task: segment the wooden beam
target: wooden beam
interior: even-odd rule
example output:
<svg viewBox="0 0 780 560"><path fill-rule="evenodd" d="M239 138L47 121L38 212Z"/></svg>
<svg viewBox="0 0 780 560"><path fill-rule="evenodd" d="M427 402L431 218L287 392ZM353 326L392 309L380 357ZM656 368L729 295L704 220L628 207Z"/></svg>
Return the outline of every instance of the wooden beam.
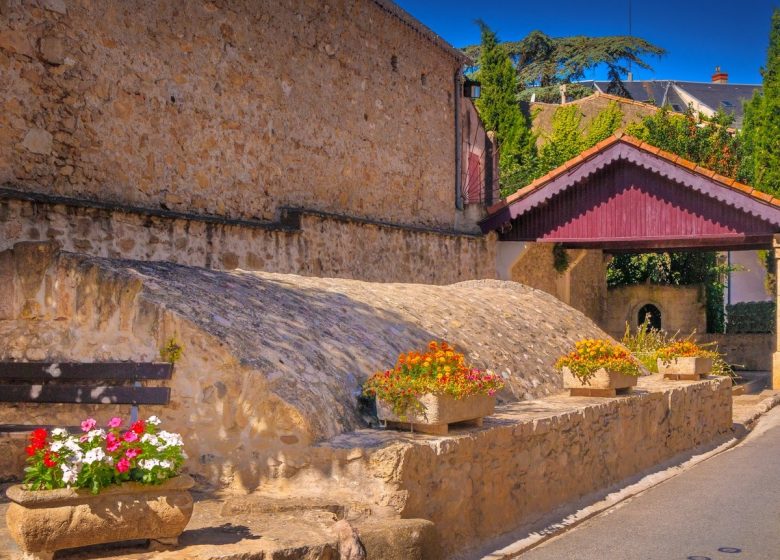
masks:
<svg viewBox="0 0 780 560"><path fill-rule="evenodd" d="M19 403L56 403L85 404L107 404L164 405L169 403L170 397L170 388L164 387L132 387L110 386L85 386L61 384L50 384L46 385L0 385L0 402Z"/></svg>
<svg viewBox="0 0 780 560"><path fill-rule="evenodd" d="M111 380L122 381L161 380L170 379L172 375L173 365L166 362L144 363L122 362L78 363L64 362L60 363L42 362L0 362L0 380L15 380L27 382L65 381L74 380L79 381L92 380L107 381Z"/></svg>

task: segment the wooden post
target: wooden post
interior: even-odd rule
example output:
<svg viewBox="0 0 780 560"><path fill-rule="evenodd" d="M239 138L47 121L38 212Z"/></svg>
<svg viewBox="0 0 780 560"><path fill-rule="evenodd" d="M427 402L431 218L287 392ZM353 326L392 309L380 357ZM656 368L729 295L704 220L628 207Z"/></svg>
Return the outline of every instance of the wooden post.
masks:
<svg viewBox="0 0 780 560"><path fill-rule="evenodd" d="M780 234L776 234L773 239L773 244L775 268L775 302L776 306L775 325L775 351L772 357L772 390L780 390L780 327L780 298L780 279L778 279L778 272L780 272L780 266L777 265L780 261Z"/></svg>

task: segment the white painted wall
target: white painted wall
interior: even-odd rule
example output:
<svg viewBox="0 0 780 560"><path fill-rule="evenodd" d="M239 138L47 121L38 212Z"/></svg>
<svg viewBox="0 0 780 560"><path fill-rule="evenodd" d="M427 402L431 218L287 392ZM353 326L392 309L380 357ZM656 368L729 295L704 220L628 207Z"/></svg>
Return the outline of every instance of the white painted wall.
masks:
<svg viewBox="0 0 780 560"><path fill-rule="evenodd" d="M764 286L766 271L765 267L759 259L757 251L731 251L730 256L730 265L739 266L742 270L729 273L729 285L725 295L726 302L731 304L743 302L773 300L772 296L767 293Z"/></svg>
<svg viewBox="0 0 780 560"><path fill-rule="evenodd" d="M497 251L496 266L498 279L503 280L511 280L511 269L526 246L526 242L510 241L499 241L497 244Z"/></svg>

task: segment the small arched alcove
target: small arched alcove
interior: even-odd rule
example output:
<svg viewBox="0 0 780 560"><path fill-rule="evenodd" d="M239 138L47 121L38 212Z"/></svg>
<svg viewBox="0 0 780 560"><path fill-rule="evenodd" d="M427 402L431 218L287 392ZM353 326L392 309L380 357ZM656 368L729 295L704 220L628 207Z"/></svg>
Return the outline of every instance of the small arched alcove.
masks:
<svg viewBox="0 0 780 560"><path fill-rule="evenodd" d="M650 327L659 331L662 327L662 317L661 310L655 305L651 303L647 303L640 307L637 316L637 327L641 326L646 321L648 322Z"/></svg>

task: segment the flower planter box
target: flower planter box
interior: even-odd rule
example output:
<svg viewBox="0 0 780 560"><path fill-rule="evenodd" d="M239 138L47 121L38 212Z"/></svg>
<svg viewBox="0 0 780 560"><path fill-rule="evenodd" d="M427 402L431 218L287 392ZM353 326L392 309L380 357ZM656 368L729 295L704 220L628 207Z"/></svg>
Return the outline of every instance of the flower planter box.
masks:
<svg viewBox="0 0 780 560"><path fill-rule="evenodd" d="M185 475L170 478L159 485L149 485L131 482L105 488L97 495L83 489L26 490L20 485L10 486L5 493L11 502L7 510L6 521L10 535L22 550L26 559L51 560L57 550L128 540L150 539L153 545L174 546L190 519L193 509L193 500L188 490L193 486L193 479Z"/></svg>
<svg viewBox="0 0 780 560"><path fill-rule="evenodd" d="M449 424L466 423L481 427L483 418L494 413L495 405L495 397L488 395L474 395L461 399L456 399L449 395L439 395L427 393L419 398L425 410L418 412L411 412L403 417L396 416L390 404L378 399L377 404L377 413L380 420L387 422L390 426L437 435L447 435Z"/></svg>
<svg viewBox="0 0 780 560"><path fill-rule="evenodd" d="M620 393L629 392L631 387L636 386L638 377L605 370L604 368L599 369L589 378L584 382L572 373L568 366L562 369L563 375L563 384L564 388L569 389L571 396L588 396L613 397Z"/></svg>
<svg viewBox="0 0 780 560"><path fill-rule="evenodd" d="M658 362L658 370L660 374L663 374L664 378L678 380L699 380L702 375L706 375L711 372L713 365L713 359L710 357L680 357L674 359L665 365L659 357Z"/></svg>

